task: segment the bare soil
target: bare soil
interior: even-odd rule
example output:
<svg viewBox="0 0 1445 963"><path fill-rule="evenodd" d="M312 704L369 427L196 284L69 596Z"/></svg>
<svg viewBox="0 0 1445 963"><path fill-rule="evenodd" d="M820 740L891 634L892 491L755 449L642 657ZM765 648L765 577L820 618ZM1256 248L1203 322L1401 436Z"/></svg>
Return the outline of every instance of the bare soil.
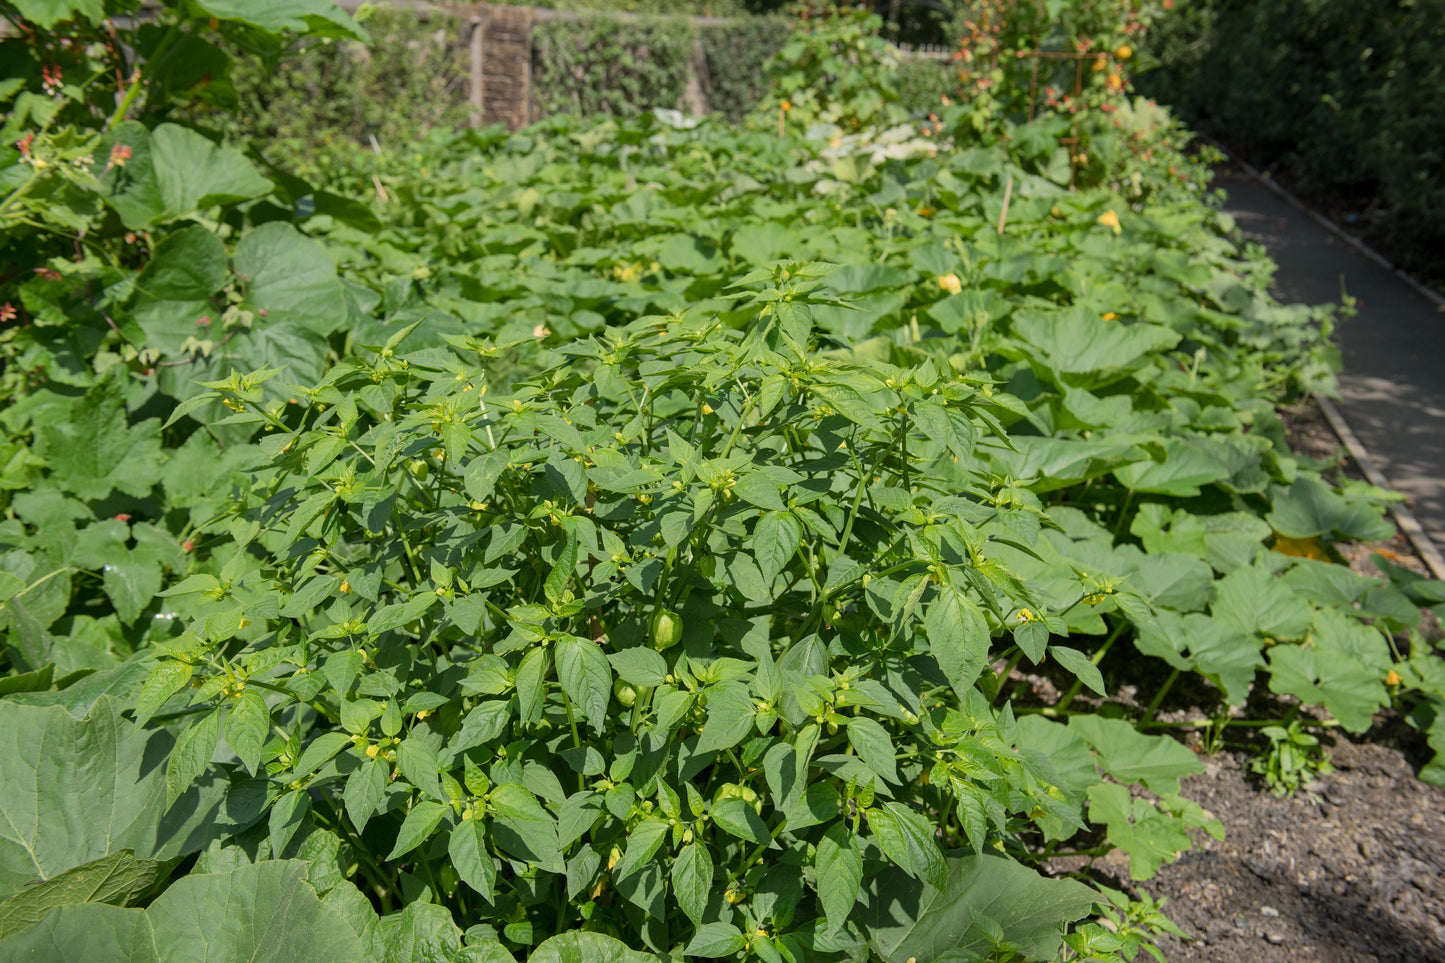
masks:
<svg viewBox="0 0 1445 963"><path fill-rule="evenodd" d="M1275 799L1252 779L1243 753L1227 752L1202 759L1206 772L1185 781L1182 792L1216 814L1227 830L1223 842L1203 837L1199 847L1164 869L1145 888L1170 900L1164 910L1193 940L1167 939L1160 944L1169 962L1208 961L1212 963L1434 963L1445 960L1445 789L1418 782L1409 757L1394 741L1388 722L1359 741L1339 739L1331 748L1334 771L1294 798Z"/></svg>

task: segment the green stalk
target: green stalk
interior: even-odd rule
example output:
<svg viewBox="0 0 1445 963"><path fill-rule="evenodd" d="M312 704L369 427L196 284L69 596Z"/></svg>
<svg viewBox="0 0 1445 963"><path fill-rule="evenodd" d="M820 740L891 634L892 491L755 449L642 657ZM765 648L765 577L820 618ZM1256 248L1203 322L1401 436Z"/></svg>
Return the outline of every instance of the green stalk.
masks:
<svg viewBox="0 0 1445 963"><path fill-rule="evenodd" d="M1174 668L1149 704L1140 723L1147 725L1153 718L1155 712L1170 689L1177 679L1180 673L1179 668Z"/></svg>

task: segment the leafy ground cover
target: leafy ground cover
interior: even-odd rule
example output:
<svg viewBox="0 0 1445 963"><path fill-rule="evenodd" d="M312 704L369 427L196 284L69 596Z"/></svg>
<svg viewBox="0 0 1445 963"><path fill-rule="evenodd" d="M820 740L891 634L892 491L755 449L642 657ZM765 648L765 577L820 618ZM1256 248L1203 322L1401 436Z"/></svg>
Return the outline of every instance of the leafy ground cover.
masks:
<svg viewBox="0 0 1445 963"><path fill-rule="evenodd" d="M1132 959L1170 926L1147 896L1038 872L1046 861L1121 852L1141 882L1220 824L1178 788L1202 763L1156 718L1183 677L1207 692L1216 724L1272 725L1303 750L1309 729L1366 730L1377 712L1398 708L1445 750L1445 670L1417 627L1441 589L1382 559L1375 578L1341 565L1340 546L1389 536L1379 492L1290 452L1275 404L1331 383L1330 315L1267 297L1268 263L1239 250L1166 113L1113 89L1110 111L1045 113L1029 124L951 104L925 127L859 122L864 75L835 101L772 107L748 131L651 115L627 121L558 119L526 131L442 133L387 157L338 149L308 167L168 120L175 100L225 94L221 45L358 29L328 8L273 18L200 7L109 49L98 25L44 33L79 10L24 5L3 127L6 276L3 609L5 675L0 678L0 937L13 956L55 959L237 958L514 959ZM1309 707L1284 719L1239 719L1254 689ZM1062 694L1046 702L1013 684L1021 666L1057 679ZM1281 740L1272 767L1282 781L1300 771ZM1132 708L1106 698L1127 684L1141 694Z"/></svg>

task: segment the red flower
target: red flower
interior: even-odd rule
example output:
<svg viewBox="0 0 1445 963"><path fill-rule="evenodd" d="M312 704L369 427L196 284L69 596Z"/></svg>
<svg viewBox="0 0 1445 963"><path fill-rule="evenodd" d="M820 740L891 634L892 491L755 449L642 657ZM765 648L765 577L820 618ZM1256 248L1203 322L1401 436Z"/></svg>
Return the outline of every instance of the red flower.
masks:
<svg viewBox="0 0 1445 963"><path fill-rule="evenodd" d="M60 281L62 276L56 271L49 268L37 267L34 272L46 281Z"/></svg>
<svg viewBox="0 0 1445 963"><path fill-rule="evenodd" d="M124 167L126 163L132 156L132 147L122 144L115 144L112 149L109 160L109 166Z"/></svg>
<svg viewBox="0 0 1445 963"><path fill-rule="evenodd" d="M0 308L0 323L13 321L17 316L17 309L9 302L5 302Z"/></svg>

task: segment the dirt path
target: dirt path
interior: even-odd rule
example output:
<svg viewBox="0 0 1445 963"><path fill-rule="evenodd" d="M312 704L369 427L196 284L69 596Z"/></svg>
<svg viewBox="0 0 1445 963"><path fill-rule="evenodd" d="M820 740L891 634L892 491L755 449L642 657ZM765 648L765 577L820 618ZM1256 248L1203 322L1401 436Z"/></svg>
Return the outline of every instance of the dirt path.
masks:
<svg viewBox="0 0 1445 963"><path fill-rule="evenodd" d="M1395 489L1410 497L1413 510L1438 547L1445 548L1445 311L1254 179L1240 172L1221 170L1215 183L1229 195L1225 206L1248 238L1264 245L1279 266L1272 291L1283 302L1339 303L1342 289L1360 301L1358 316L1342 324L1335 339L1344 357L1339 408Z"/></svg>

